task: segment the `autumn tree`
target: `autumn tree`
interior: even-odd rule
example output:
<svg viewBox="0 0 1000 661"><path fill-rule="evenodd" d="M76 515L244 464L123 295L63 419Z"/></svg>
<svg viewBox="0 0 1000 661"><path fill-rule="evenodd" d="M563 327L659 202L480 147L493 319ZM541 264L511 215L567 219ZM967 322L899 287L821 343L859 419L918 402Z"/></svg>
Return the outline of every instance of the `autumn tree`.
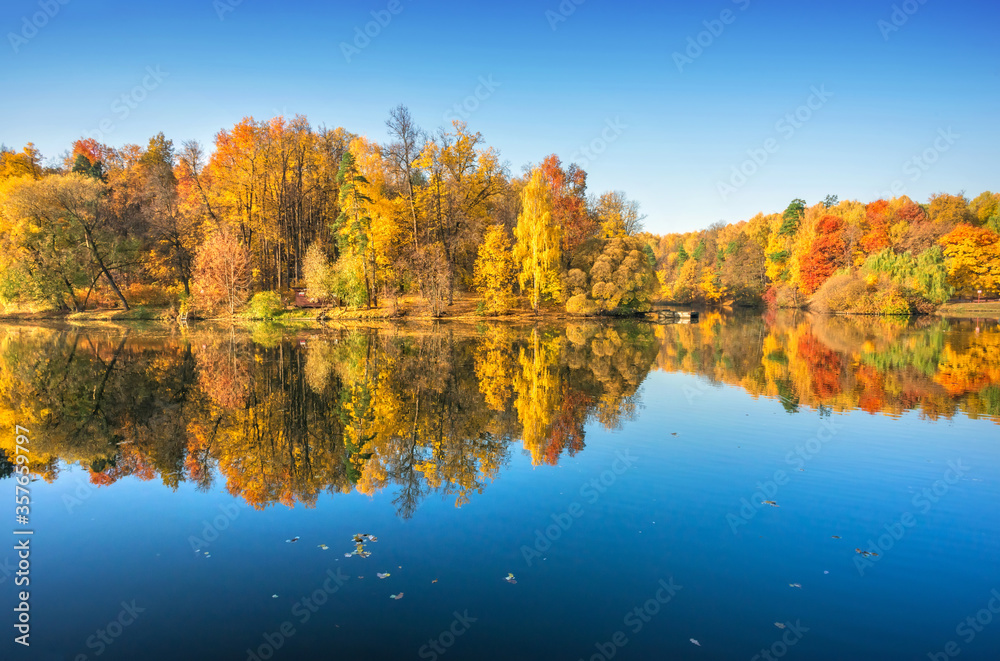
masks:
<svg viewBox="0 0 1000 661"><path fill-rule="evenodd" d="M520 265L519 282L522 291L530 291L531 304L537 314L542 298L561 299L559 272L561 261L561 230L552 220L550 197L541 170L536 168L532 172L530 180L524 191L522 201L522 211L515 229L516 244L515 251L515 260ZM526 289L530 282L530 290Z"/></svg>
<svg viewBox="0 0 1000 661"><path fill-rule="evenodd" d="M628 199L623 191L610 191L601 195L594 204L594 212L601 229L602 237L607 238L633 236L641 231L646 216L639 211L640 207L638 202Z"/></svg>
<svg viewBox="0 0 1000 661"><path fill-rule="evenodd" d="M215 232L207 238L196 254L194 266L194 281L198 297L211 306L224 305L232 315L249 297L251 282L251 265L249 252L236 236L229 232Z"/></svg>
<svg viewBox="0 0 1000 661"><path fill-rule="evenodd" d="M502 225L493 225L487 232L481 245L475 267L475 287L482 297L484 309L487 313L498 314L506 312L513 306L514 300L512 289L517 276L517 267L507 233Z"/></svg>
<svg viewBox="0 0 1000 661"><path fill-rule="evenodd" d="M94 281L101 276L126 310L130 308L116 277L124 270L135 265L135 241L122 236L111 224L111 219L105 207L102 183L85 175L71 174L67 175L53 175L37 180L24 177L14 180L4 199L4 215L13 225L13 230L21 239L20 247L26 251L39 269L48 270L53 266L53 258L61 263L60 269L70 268L75 269L85 268L88 262L95 275ZM59 258L53 247L63 244L71 246L77 245L85 249L86 259L76 258L73 266ZM76 278L78 274L62 271L61 277L73 296L71 278Z"/></svg>
<svg viewBox="0 0 1000 661"><path fill-rule="evenodd" d="M929 214L931 221L954 226L961 223L974 224L977 220L975 215L969 208L969 200L962 195L953 195L945 193L940 193L931 196L929 207Z"/></svg>
<svg viewBox="0 0 1000 661"><path fill-rule="evenodd" d="M802 282L802 289L807 295L815 292L823 282L839 269L846 265L846 246L843 236L844 223L839 217L828 215L822 218L817 227L817 237L813 242L808 253L800 257L800 275Z"/></svg>
<svg viewBox="0 0 1000 661"><path fill-rule="evenodd" d="M415 162L421 152L427 136L415 123L407 107L401 104L391 110L386 125L393 140L390 144L387 151L389 162L396 171L397 179L401 181L412 223L412 240L414 251L419 248L419 236L415 185L419 172L415 166Z"/></svg>
<svg viewBox="0 0 1000 661"><path fill-rule="evenodd" d="M586 191L587 173L575 163L564 169L557 155L553 154L544 159L540 167L551 196L553 221L562 229L562 252L565 260L569 260L583 242L597 234L599 228L598 223L587 208Z"/></svg>
<svg viewBox="0 0 1000 661"><path fill-rule="evenodd" d="M963 296L975 296L980 289L985 293L1000 291L1000 235L986 228L979 228L964 224L960 224L948 234L941 238L950 284Z"/></svg>

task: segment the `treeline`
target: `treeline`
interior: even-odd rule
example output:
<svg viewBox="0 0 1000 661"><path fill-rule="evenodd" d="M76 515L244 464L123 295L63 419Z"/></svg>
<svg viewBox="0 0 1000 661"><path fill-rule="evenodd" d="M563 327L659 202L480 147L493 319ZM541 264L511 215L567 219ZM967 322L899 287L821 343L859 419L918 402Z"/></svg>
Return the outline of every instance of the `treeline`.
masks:
<svg viewBox="0 0 1000 661"><path fill-rule="evenodd" d="M963 195L940 194L919 205L906 196L864 204L829 196L822 202L810 206L802 199L793 200L782 213L758 214L749 220L731 224L718 223L703 231L666 235L653 240L663 297L676 302L715 305L768 305L775 308L811 306L824 311L899 314L930 311L953 296L993 295L1000 290L1000 194L986 191L970 201Z"/></svg>
<svg viewBox="0 0 1000 661"><path fill-rule="evenodd" d="M30 143L20 154L6 149L0 153L0 235L0 296L6 302L34 303L81 311L102 295L125 309L134 303L163 303L172 296L182 307L237 311L255 291L287 294L290 287L306 287L312 295L351 306L375 306L405 294L419 294L439 314L458 291L479 291L493 313L505 311L524 292L536 309L543 300L565 301L575 295L584 307L612 311L646 306L655 286L651 251L635 237L643 223L638 204L619 192L588 196L586 172L553 156L516 177L479 135L459 121L431 136L415 125L405 106L393 109L386 123L391 140L383 145L344 130L312 127L303 116L257 121L250 117L217 134L211 155L192 140L178 147L161 133L147 143L116 148L90 139L76 140L60 167L43 167L41 157ZM631 255L627 268L640 269L617 284L615 271Z"/></svg>
<svg viewBox="0 0 1000 661"><path fill-rule="evenodd" d="M797 198L783 211L696 232L660 236L644 233L640 205L618 190L591 196L585 170L551 155L517 175L462 121L429 136L401 105L386 120L390 141L380 144L342 129L313 128L303 116L259 121L249 117L216 135L211 154L193 140L178 146L160 133L145 145L111 146L79 139L59 165L46 167L31 143L20 152L0 148L0 298L6 305L54 307L74 311L96 306L173 305L181 312L232 313L279 308L294 288L304 288L310 297L353 307L396 306L401 297L420 297L434 315L444 314L458 291L481 295L483 314L499 314L519 306L561 305L579 314L631 314L649 311L653 300L718 306L763 305L896 314L928 311L954 295L990 294L1000 289L1000 194L986 192L973 199L943 193L920 205L906 197L867 203L829 198L812 206Z"/></svg>

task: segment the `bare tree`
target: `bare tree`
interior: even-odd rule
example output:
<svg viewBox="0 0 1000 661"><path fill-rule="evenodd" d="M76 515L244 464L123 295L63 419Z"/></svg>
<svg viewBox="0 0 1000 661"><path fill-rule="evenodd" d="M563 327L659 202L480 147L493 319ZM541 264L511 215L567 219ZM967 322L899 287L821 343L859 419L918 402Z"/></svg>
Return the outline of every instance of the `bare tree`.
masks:
<svg viewBox="0 0 1000 661"><path fill-rule="evenodd" d="M426 140L426 134L414 122L407 107L401 104L391 110L386 124L391 136L395 139L389 146L387 152L390 160L398 171L399 177L405 181L405 189L411 213L413 225L413 238L415 251L419 249L416 207L414 193L414 176L413 163L420 153Z"/></svg>

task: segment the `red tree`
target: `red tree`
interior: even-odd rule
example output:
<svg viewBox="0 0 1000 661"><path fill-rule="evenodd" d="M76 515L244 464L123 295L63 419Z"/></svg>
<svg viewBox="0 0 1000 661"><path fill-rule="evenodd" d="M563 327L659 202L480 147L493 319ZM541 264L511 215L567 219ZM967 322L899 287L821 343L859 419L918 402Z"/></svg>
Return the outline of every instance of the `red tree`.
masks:
<svg viewBox="0 0 1000 661"><path fill-rule="evenodd" d="M846 261L846 243L844 237L844 222L836 216L828 215L822 218L817 226L817 236L808 252L800 258L800 269L803 291L808 294L815 292L832 274L845 265Z"/></svg>

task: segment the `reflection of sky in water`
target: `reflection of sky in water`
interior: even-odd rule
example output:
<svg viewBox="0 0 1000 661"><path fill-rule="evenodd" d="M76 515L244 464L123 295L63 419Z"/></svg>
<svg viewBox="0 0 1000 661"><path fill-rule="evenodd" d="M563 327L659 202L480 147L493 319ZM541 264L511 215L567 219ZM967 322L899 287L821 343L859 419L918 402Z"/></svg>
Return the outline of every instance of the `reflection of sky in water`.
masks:
<svg viewBox="0 0 1000 661"><path fill-rule="evenodd" d="M995 515L1000 474L996 423L960 415L929 421L913 410L894 417L854 410L825 416L806 406L791 415L775 397L753 398L742 386L707 386L704 377L653 370L643 380L634 418L610 430L592 418L585 425L586 448L551 465L535 465L517 438L496 478L457 508L454 495L427 494L408 520L397 515L395 484L373 493L322 493L313 507L279 505L256 511L226 492L226 479L219 475L207 493L182 480L176 490L128 476L96 489L84 468L67 465L54 483L33 482L33 653L39 658L96 658L87 638L120 614L123 601L145 609L98 658L247 658L288 621L295 631L273 658L413 658L466 612L472 620L442 658L588 659L620 630L627 639L620 658L750 658L786 634L775 622L807 628L787 658L919 659L959 640L963 659L988 659L1000 646L1000 621L985 629L970 643L960 642L955 626L989 603L991 589L1000 588L1000 520ZM680 590L653 615L636 616L671 578ZM888 546L878 539L909 513L915 522ZM349 557L357 532L378 536L364 545L370 558ZM471 379L473 354L458 352L452 367ZM957 460L969 469L953 484L940 483ZM879 552L860 576L856 548ZM339 569L346 578L334 593L324 589ZM3 604L12 603L14 587L6 580ZM324 591L322 606L300 600ZM779 507L761 506L758 490ZM216 520L218 537L204 523ZM694 327L666 332L705 332Z"/></svg>

